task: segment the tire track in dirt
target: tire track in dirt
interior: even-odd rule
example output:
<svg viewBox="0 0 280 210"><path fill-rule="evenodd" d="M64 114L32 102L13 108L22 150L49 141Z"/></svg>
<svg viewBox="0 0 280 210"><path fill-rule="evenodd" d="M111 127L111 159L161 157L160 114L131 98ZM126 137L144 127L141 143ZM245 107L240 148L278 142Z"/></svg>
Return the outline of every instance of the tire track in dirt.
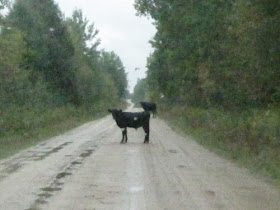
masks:
<svg viewBox="0 0 280 210"><path fill-rule="evenodd" d="M91 155L92 151L98 149L100 143L111 131L114 125L108 116L104 118L85 124L64 134L50 139L44 142L23 151L7 159L0 161L0 209L28 209L39 198L46 198L50 196L47 191L53 189L58 190L62 186L56 181L60 176L62 181L62 175L69 175L69 171L65 170L71 166L72 170L74 165L76 166L81 165L81 160Z"/></svg>
<svg viewBox="0 0 280 210"><path fill-rule="evenodd" d="M49 198L53 197L55 192L60 191L62 190L63 186L64 185L67 178L67 176L71 176L74 171L79 169L79 166L83 164L84 159L90 156L94 152L96 147L92 148L91 148L84 151L79 155L77 159L76 159L67 166L66 167L63 171L59 172L55 177L55 178L49 185L45 187L40 189L42 191L36 196L38 197L35 201L31 206L30 208L26 209L27 210L35 210L40 209L40 206L47 203Z"/></svg>

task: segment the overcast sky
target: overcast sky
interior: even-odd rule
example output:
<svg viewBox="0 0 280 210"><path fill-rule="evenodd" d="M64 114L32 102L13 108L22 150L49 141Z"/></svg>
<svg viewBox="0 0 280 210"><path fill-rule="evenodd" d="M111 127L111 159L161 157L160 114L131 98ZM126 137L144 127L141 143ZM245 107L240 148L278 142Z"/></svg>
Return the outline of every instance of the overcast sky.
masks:
<svg viewBox="0 0 280 210"><path fill-rule="evenodd" d="M104 49L107 51L114 51L121 59L125 67L128 76L129 84L129 91L132 92L138 78L144 78L146 75L146 59L152 51L151 45L148 42L150 41L156 32L151 20L149 20L145 17L141 17L135 16L136 12L133 6L134 0L55 0L66 17L70 17L75 8L82 10L84 16L88 19L90 23L94 22L95 28L99 30L98 38L102 39L99 49ZM139 68L140 69L135 71L135 68Z"/></svg>

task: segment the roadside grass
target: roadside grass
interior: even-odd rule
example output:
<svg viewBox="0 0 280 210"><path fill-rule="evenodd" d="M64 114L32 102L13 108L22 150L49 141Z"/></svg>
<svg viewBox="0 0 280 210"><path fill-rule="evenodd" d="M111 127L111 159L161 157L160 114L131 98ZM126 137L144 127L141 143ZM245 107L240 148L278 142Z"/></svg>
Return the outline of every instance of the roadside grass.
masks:
<svg viewBox="0 0 280 210"><path fill-rule="evenodd" d="M249 169L252 173L267 177L267 179L280 187L280 112L278 109L262 110L248 110L236 113L215 109L205 109L182 106L176 106L172 107L161 107L161 116L168 121L171 127L182 134L193 136L200 144L217 153Z"/></svg>
<svg viewBox="0 0 280 210"><path fill-rule="evenodd" d="M47 139L48 138L61 134L69 130L85 123L102 117L108 114L103 104L92 108L69 106L59 107L52 109L42 109L23 110L19 109L11 110L2 114L0 122L0 159L2 159L12 155L23 149L27 148ZM124 107L126 103L121 103L120 106Z"/></svg>

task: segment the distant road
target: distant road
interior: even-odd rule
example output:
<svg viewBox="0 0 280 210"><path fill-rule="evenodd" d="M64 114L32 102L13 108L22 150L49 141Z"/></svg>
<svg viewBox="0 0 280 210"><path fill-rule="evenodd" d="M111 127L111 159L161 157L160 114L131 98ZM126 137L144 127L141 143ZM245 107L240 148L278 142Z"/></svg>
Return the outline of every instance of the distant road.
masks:
<svg viewBox="0 0 280 210"><path fill-rule="evenodd" d="M201 209L248 210L252 209L269 210L275 210L280 209L280 190L259 178L255 177L243 169L205 149L190 138L182 137L171 130L163 120L151 118L151 125L150 144L143 144L144 138L144 132L141 127L137 130L128 129L128 144L120 144L121 132L112 118L109 114L104 118L83 125L65 134L52 138L0 162L0 210L33 210L37 209L56 210L73 210L114 209L123 210L134 209L169 210L188 209L192 210Z"/></svg>

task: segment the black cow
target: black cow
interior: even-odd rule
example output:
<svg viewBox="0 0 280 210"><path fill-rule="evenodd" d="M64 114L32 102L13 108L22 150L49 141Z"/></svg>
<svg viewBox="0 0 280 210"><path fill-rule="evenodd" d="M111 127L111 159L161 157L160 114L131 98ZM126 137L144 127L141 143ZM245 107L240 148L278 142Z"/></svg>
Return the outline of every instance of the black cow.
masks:
<svg viewBox="0 0 280 210"><path fill-rule="evenodd" d="M150 110L153 114L153 118L156 118L156 114L157 110L156 111L157 107L156 109L156 104L152 102L140 102L141 105L144 110L150 112Z"/></svg>
<svg viewBox="0 0 280 210"><path fill-rule="evenodd" d="M112 109L107 110L111 113L117 124L122 130L122 139L121 143L126 143L128 138L127 137L127 127L135 128L136 129L142 126L146 134L145 136L144 143L149 143L149 131L150 133L149 127L150 113L148 112L123 112L122 110Z"/></svg>

